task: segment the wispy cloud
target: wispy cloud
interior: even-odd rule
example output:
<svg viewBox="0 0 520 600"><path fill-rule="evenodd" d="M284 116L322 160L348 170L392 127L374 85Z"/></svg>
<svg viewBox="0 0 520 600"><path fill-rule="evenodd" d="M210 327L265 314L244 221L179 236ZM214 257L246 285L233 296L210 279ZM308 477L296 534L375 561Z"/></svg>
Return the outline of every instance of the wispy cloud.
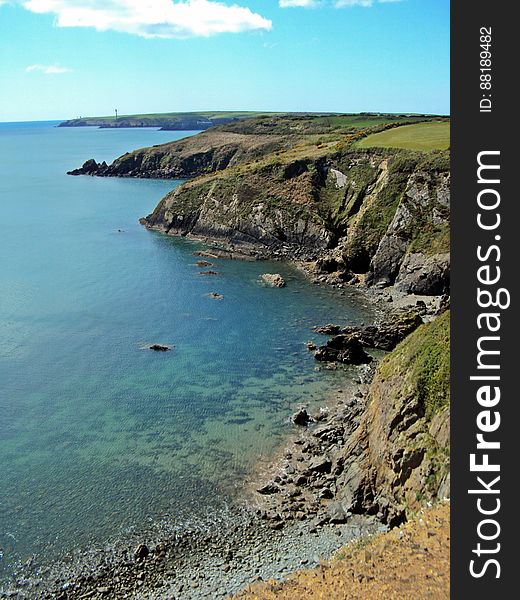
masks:
<svg viewBox="0 0 520 600"><path fill-rule="evenodd" d="M255 30L269 30L273 27L271 21L245 7L214 0L21 0L22 6L31 12L43 14L48 13L56 15L56 27L90 27L100 31L109 30L137 35L146 38L183 38L199 36L206 37L221 33L236 33Z"/></svg>
<svg viewBox="0 0 520 600"><path fill-rule="evenodd" d="M51 65L33 64L35 65L30 65L26 67L25 72L40 72L48 75L51 74L60 74L72 72L72 69L64 67L57 65Z"/></svg>

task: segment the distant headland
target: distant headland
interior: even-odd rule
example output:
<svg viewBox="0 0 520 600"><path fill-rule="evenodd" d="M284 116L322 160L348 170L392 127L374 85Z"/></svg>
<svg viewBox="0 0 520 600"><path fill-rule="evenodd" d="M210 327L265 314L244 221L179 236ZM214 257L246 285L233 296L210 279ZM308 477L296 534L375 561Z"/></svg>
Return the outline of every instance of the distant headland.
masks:
<svg viewBox="0 0 520 600"><path fill-rule="evenodd" d="M206 112L180 112L145 114L121 115L115 114L111 116L93 117L79 117L61 122L58 127L84 127L89 126L103 128L138 128L153 127L168 131L184 131L205 130L217 125L225 125L235 121L257 117L271 117L283 115L288 115L304 117L308 116L339 117L341 113L325 112L299 112L281 113L265 111L208 111ZM341 116L356 117L361 120L385 117L385 121L394 119L398 120L404 117L415 117L424 118L432 115L405 114L407 115L376 113L359 113Z"/></svg>

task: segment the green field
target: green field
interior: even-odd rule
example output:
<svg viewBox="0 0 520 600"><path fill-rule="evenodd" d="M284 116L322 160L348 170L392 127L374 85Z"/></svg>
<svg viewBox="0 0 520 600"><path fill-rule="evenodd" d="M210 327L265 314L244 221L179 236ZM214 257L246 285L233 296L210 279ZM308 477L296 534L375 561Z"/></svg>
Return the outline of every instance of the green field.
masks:
<svg viewBox="0 0 520 600"><path fill-rule="evenodd" d="M402 126L390 129L370 135L358 142L356 146L364 148L374 147L395 148L426 151L431 150L442 150L450 148L450 123L446 121L440 122L428 122Z"/></svg>
<svg viewBox="0 0 520 600"><path fill-rule="evenodd" d="M326 115L316 118L316 122L328 125L335 129L345 127L367 128L392 123L402 123L403 125L409 122L413 123L429 117L417 115L395 115L389 114L385 115L379 114L368 114L362 113L360 114Z"/></svg>

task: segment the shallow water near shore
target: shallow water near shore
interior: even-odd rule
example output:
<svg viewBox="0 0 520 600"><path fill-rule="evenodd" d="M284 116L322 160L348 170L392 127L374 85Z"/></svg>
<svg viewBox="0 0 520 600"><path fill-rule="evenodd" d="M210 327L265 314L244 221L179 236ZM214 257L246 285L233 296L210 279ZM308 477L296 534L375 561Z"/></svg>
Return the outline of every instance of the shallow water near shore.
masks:
<svg viewBox="0 0 520 600"><path fill-rule="evenodd" d="M304 344L309 339L319 340L310 327L332 321L342 324L368 322L374 315L361 298L314 286L290 264L212 260L217 276L201 276L193 252L201 248L199 243L148 232L138 224L138 218L151 212L162 196L180 182L66 176L65 172L92 157L106 161L135 148L185 137L186 133L138 130L59 129L52 123L28 124L0 124L0 208L2 212L0 244L0 580L10 578L17 565L35 556L38 564L56 560L73 548L103 543L166 517L180 523L230 501L242 478L262 456L268 456L290 430L287 418L300 402L319 407L350 375L342 372L318 371ZM258 284L259 275L279 271L289 283L285 289L271 289ZM170 352L153 352L145 348L154 342L173 346ZM209 298L211 291L224 295L222 301Z"/></svg>

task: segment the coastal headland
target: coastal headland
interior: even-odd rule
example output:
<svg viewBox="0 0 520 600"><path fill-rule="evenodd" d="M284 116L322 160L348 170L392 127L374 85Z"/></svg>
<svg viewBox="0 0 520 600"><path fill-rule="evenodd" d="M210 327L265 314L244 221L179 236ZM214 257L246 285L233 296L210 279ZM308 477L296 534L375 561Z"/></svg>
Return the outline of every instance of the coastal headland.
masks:
<svg viewBox="0 0 520 600"><path fill-rule="evenodd" d="M379 320L356 328L323 323L315 330L323 336L323 345L308 347L316 356L316 368L339 369L356 363L356 376L351 388L338 391L336 398L324 398L322 410L310 415L304 406L296 407L284 446L268 465L263 465L244 482L243 511L218 527L191 531L176 539L147 540L121 557L99 555L98 567L62 574L42 597L73 598L219 598L237 592L260 579L281 579L297 569L314 566L350 540L404 524L427 504L449 498L449 407L450 174L447 118L415 115L264 115L223 123L184 140L127 153L109 165L91 160L69 173L75 175L184 179L188 180L164 197L152 213L140 220L146 228L169 235L187 236L206 241L211 260L268 258L295 261L317 284L357 290L378 307ZM351 592L359 598L376 598L377 562L366 578L366 592ZM416 552L410 568L421 569L427 553ZM272 588L242 597L270 597L278 591ZM403 536L413 536L421 522L412 521ZM377 146L383 133L391 131L383 146ZM364 583L354 575L352 587Z"/></svg>

